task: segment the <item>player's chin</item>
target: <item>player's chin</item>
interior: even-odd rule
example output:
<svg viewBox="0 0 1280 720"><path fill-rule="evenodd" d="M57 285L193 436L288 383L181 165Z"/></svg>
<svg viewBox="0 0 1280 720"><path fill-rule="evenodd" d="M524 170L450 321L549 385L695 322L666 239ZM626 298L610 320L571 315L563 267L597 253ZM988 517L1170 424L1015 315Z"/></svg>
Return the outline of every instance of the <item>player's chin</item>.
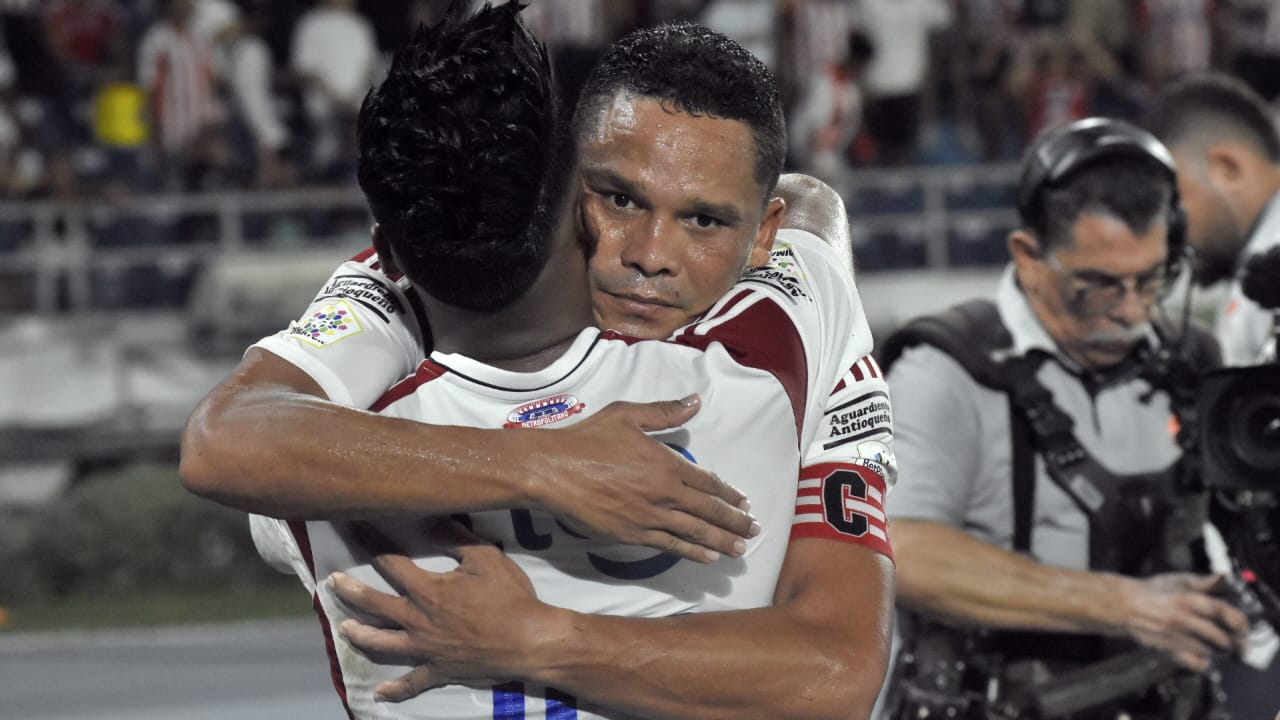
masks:
<svg viewBox="0 0 1280 720"><path fill-rule="evenodd" d="M599 326L603 329L613 330L625 335L642 339L666 339L677 329L686 324L688 320L683 312L676 308L666 307L645 308L643 312L628 311L615 307L601 307L601 303L597 303L596 315Z"/></svg>

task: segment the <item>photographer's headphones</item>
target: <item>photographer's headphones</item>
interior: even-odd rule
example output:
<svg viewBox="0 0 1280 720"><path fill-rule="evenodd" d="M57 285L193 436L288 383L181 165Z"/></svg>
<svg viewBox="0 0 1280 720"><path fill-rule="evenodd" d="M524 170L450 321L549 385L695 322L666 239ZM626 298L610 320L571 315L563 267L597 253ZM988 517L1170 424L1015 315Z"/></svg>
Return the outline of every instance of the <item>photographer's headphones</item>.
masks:
<svg viewBox="0 0 1280 720"><path fill-rule="evenodd" d="M1018 210L1025 227L1038 229L1042 224L1042 196L1045 189L1062 183L1074 173L1095 162L1120 155L1129 155L1152 159L1167 171L1172 190L1167 220L1168 270L1170 275L1177 274L1185 257L1187 222L1178 191L1176 168L1170 151L1150 133L1123 121L1096 117L1083 119L1045 132L1028 150L1024 159L1017 199Z"/></svg>

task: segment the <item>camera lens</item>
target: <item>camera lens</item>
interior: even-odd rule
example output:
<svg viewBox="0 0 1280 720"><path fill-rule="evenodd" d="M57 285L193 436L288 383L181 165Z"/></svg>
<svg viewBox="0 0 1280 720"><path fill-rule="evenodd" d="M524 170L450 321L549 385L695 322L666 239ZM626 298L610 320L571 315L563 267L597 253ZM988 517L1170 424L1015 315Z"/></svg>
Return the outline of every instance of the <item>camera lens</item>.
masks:
<svg viewBox="0 0 1280 720"><path fill-rule="evenodd" d="M1238 397L1230 415L1230 431L1228 435L1232 449L1239 460L1251 468L1270 469L1280 467L1280 397L1264 396Z"/></svg>

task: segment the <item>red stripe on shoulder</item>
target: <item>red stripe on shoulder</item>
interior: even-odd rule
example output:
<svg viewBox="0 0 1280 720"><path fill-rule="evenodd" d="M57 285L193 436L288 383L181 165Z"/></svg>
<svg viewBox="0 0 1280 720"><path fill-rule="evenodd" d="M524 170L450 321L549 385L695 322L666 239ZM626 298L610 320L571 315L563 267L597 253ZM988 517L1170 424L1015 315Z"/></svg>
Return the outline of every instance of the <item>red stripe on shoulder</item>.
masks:
<svg viewBox="0 0 1280 720"><path fill-rule="evenodd" d="M620 333L613 330L604 330L600 336L602 340L613 340L620 341L628 345L633 345L642 341L642 339Z"/></svg>
<svg viewBox="0 0 1280 720"><path fill-rule="evenodd" d="M363 263L376 255L375 249L371 246L354 255L351 259L352 262Z"/></svg>
<svg viewBox="0 0 1280 720"><path fill-rule="evenodd" d="M448 369L435 363L428 358L421 363L415 373L399 382L387 391L376 401L370 406L369 411L377 413L385 409L393 403L411 394L423 385L448 373Z"/></svg>
<svg viewBox="0 0 1280 720"><path fill-rule="evenodd" d="M881 372L879 367L874 358L868 355L864 359L865 364L872 378L877 378L881 377Z"/></svg>
<svg viewBox="0 0 1280 720"><path fill-rule="evenodd" d="M697 330L709 323L705 321L690 326L672 342L705 351L712 343L721 343L734 360L741 365L769 372L782 384L791 402L798 438L803 426L807 401L807 359L801 337L790 316L775 302L765 297L728 319L723 319L723 315L752 292L748 291L736 297L715 317L711 318L705 334L698 334Z"/></svg>

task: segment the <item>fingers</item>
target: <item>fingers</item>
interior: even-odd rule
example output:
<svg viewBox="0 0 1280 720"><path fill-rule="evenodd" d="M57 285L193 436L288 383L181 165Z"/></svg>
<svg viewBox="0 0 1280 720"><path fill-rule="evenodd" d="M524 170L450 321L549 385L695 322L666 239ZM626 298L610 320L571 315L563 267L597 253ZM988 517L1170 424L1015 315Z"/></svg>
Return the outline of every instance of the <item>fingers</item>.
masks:
<svg viewBox="0 0 1280 720"><path fill-rule="evenodd" d="M753 517L715 500L717 507L714 511L704 512L701 517L683 513L674 513L670 531L675 541L704 549L710 553L705 558L689 557L699 562L712 562L721 554L733 557L740 557L745 553L748 539L759 534L761 526ZM675 552L687 557L677 549L667 548L667 552Z"/></svg>
<svg viewBox="0 0 1280 720"><path fill-rule="evenodd" d="M700 408L700 398L695 394L678 400L644 403L613 402L603 412L619 415L625 420L639 429L648 432L671 429L686 423L695 416Z"/></svg>
<svg viewBox="0 0 1280 720"><path fill-rule="evenodd" d="M379 591L344 573L334 572L328 579L329 587L342 602L352 608L368 614L394 620L398 614L404 602L402 598ZM402 558L411 565L412 561Z"/></svg>
<svg viewBox="0 0 1280 720"><path fill-rule="evenodd" d="M426 666L420 666L397 679L380 683L375 692L375 699L380 702L400 702L413 698L437 685L430 668Z"/></svg>
<svg viewBox="0 0 1280 720"><path fill-rule="evenodd" d="M680 473L682 482L686 486L723 501L730 510L735 509L742 512L734 514L734 518L741 518L749 511L750 505L745 494L713 473L690 463L681 463ZM720 525L733 531L735 529L726 525ZM715 518L706 518L714 523Z"/></svg>
<svg viewBox="0 0 1280 720"><path fill-rule="evenodd" d="M399 655L412 655L414 650L412 639L404 630L378 628L364 624L354 619L346 619L339 626L340 634L353 645L366 653L391 653Z"/></svg>

